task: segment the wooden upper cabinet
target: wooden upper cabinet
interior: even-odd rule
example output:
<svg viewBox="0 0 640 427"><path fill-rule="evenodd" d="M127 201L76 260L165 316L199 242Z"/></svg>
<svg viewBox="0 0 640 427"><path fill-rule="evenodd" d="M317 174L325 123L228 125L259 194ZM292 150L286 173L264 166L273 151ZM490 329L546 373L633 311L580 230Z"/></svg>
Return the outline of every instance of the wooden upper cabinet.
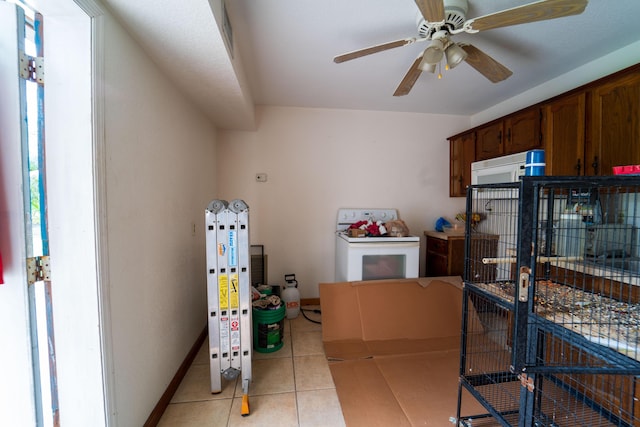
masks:
<svg viewBox="0 0 640 427"><path fill-rule="evenodd" d="M586 175L613 175L612 167L621 165L640 164L640 71L636 70L634 72L625 74L594 87L591 91L590 133L586 146Z"/></svg>
<svg viewBox="0 0 640 427"><path fill-rule="evenodd" d="M459 135L450 139L450 197L462 197L466 196L466 189L471 183L471 164L475 159L475 132L470 132L465 134Z"/></svg>
<svg viewBox="0 0 640 427"><path fill-rule="evenodd" d="M544 148L546 160L546 175L562 176L599 175L612 175L614 166L640 164L640 63L619 72L590 83L563 95L477 127L450 139L451 147L451 168L450 195L464 195L464 190L470 181L470 163L538 148ZM466 166L470 153L469 144L475 147L475 158ZM457 141L464 136L470 138L475 132L475 143Z"/></svg>
<svg viewBox="0 0 640 427"><path fill-rule="evenodd" d="M504 154L510 154L517 153L529 150L541 148L542 144L540 135L541 113L539 108L530 108L514 114L504 119L504 135L505 147Z"/></svg>
<svg viewBox="0 0 640 427"><path fill-rule="evenodd" d="M541 120L541 113L538 107L533 107L528 109L518 112L485 126L482 126L476 130L476 160L484 160L508 154L517 153L542 147L540 132Z"/></svg>
<svg viewBox="0 0 640 427"><path fill-rule="evenodd" d="M476 131L475 156L476 161L498 157L504 154L503 133L503 121L499 121L488 125L480 127Z"/></svg>
<svg viewBox="0 0 640 427"><path fill-rule="evenodd" d="M546 161L546 175L567 176L584 175L585 143L585 117L586 96L585 91L556 99L542 107L543 119L543 126L542 130Z"/></svg>

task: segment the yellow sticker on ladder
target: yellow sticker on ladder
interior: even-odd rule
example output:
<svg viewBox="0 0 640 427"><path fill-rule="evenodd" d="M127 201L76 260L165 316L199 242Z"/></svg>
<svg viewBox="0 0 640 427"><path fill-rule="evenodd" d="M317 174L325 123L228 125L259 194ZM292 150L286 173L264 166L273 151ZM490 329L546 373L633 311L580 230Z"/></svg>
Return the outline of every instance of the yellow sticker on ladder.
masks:
<svg viewBox="0 0 640 427"><path fill-rule="evenodd" d="M231 308L237 308L239 307L239 303L238 274L233 274L232 276L231 274L230 293L230 300Z"/></svg>
<svg viewBox="0 0 640 427"><path fill-rule="evenodd" d="M220 275L218 280L219 296L219 305L220 309L227 309L229 306L229 296L228 277L225 275Z"/></svg>

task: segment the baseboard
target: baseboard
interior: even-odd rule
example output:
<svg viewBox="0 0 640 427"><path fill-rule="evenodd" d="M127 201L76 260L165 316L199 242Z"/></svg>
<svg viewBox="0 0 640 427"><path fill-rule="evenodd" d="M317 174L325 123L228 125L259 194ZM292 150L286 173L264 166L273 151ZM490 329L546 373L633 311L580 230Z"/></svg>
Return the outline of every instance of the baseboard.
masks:
<svg viewBox="0 0 640 427"><path fill-rule="evenodd" d="M207 336L207 328L206 326L199 336L182 363L161 397L144 424L144 427L156 427L179 386L193 362L204 342Z"/></svg>
<svg viewBox="0 0 640 427"><path fill-rule="evenodd" d="M310 305L320 305L320 299L318 298L304 298L300 300L301 306Z"/></svg>

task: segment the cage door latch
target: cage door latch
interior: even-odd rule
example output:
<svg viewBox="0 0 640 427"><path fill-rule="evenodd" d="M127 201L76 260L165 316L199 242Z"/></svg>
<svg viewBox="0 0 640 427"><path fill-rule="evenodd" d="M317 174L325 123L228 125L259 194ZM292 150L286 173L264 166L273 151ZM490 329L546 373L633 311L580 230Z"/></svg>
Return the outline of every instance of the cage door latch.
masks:
<svg viewBox="0 0 640 427"><path fill-rule="evenodd" d="M521 302L528 302L528 290L530 283L530 279L531 269L526 266L522 266L520 269L518 284L518 300Z"/></svg>
<svg viewBox="0 0 640 427"><path fill-rule="evenodd" d="M533 378L529 377L526 373L522 373L518 375L518 379L520 380L522 387L526 387L529 392L533 392L535 388Z"/></svg>

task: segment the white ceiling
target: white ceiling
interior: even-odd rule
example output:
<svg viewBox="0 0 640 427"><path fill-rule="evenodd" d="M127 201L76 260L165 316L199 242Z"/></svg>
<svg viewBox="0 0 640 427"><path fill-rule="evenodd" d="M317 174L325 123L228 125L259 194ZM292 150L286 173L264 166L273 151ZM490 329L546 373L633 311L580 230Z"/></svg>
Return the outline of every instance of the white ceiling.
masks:
<svg viewBox="0 0 640 427"><path fill-rule="evenodd" d="M393 92L418 54L427 46L423 43L409 45L340 64L332 62L335 55L390 41L416 36L416 20L418 9L413 0L225 0L233 30L233 57L226 47L221 30L222 0L103 0L153 58L188 96L192 98L220 129L248 129L254 126L253 105L269 105L472 115L600 57L640 40L640 0L590 0L585 12L580 15L469 34L453 35L453 41L465 41L473 44L513 71L511 78L496 84L492 83L465 63L445 73L440 81L430 73L423 73L408 96L392 97ZM530 0L469 0L468 19L532 2ZM638 51L634 62L640 62Z"/></svg>

